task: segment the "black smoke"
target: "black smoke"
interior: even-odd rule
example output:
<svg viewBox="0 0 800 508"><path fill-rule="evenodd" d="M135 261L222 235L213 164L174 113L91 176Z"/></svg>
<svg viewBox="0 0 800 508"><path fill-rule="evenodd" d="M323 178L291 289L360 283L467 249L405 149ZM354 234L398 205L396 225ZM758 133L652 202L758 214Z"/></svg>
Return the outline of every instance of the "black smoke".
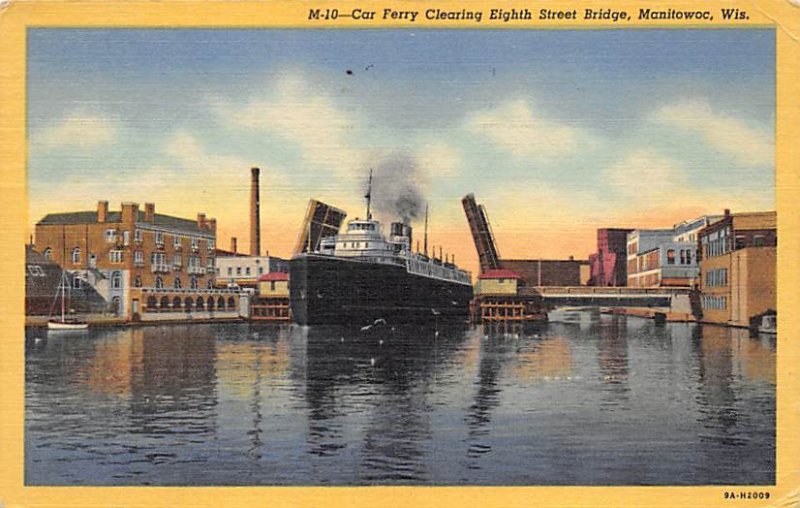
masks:
<svg viewBox="0 0 800 508"><path fill-rule="evenodd" d="M403 154L395 154L384 158L373 168L372 193L372 210L383 218L394 221L400 219L405 224L409 224L414 220L420 218L424 212L425 200L419 185L419 169L413 158Z"/></svg>

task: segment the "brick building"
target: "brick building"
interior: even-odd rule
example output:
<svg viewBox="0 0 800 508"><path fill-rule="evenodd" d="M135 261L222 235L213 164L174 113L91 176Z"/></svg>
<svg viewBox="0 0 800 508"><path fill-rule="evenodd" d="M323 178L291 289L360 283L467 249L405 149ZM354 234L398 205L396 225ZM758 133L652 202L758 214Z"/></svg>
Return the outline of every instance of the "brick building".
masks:
<svg viewBox="0 0 800 508"><path fill-rule="evenodd" d="M634 230L629 229L611 228L602 228L597 230L597 252L589 256L589 262L591 269L591 273L588 285L593 286L625 286L627 282L627 272L626 255L627 235Z"/></svg>
<svg viewBox="0 0 800 508"><path fill-rule="evenodd" d="M587 270L581 270L588 267L588 262L571 258L566 260L524 260L500 259L501 269L509 270L516 272L527 286L578 286L584 284L588 278Z"/></svg>
<svg viewBox="0 0 800 508"><path fill-rule="evenodd" d="M109 211L108 201L100 201L96 210L48 214L37 223L35 229L35 249L68 271L78 283L91 285L108 302L106 311L130 319L137 319L143 312L184 312L218 310L221 302L223 309L238 307L238 296L217 294L213 291L214 281L216 220L201 213L193 220L155 213L155 204L147 203L142 211L137 203L122 203L120 211Z"/></svg>
<svg viewBox="0 0 800 508"><path fill-rule="evenodd" d="M724 218L702 230L698 236L700 251L701 302L704 322L747 327L752 325L752 320L767 312L776 310L777 217L776 212L762 212L731 214L727 209Z"/></svg>

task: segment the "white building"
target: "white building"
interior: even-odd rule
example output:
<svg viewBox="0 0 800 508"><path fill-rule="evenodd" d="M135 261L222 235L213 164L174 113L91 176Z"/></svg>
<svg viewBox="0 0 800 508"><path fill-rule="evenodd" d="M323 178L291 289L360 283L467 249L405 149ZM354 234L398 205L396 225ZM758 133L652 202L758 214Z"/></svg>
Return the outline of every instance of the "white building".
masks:
<svg viewBox="0 0 800 508"><path fill-rule="evenodd" d="M227 287L236 286L257 288L259 276L273 272L288 272L288 261L272 256L252 256L235 253L225 253L219 250L215 260L215 282L217 287Z"/></svg>

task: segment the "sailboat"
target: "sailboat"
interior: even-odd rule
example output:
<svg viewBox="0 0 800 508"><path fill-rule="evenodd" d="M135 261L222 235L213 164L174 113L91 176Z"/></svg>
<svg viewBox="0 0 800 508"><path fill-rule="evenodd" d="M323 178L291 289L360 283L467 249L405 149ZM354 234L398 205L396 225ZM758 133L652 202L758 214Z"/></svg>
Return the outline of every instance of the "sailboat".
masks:
<svg viewBox="0 0 800 508"><path fill-rule="evenodd" d="M69 282L66 270L62 271L60 282L53 302L54 306L60 292L61 300L61 313L60 317L51 317L48 321L48 330L81 330L88 329L88 321L74 317L70 318L66 318L67 300L67 287L69 286L71 294L71 286ZM52 316L52 308L51 315Z"/></svg>

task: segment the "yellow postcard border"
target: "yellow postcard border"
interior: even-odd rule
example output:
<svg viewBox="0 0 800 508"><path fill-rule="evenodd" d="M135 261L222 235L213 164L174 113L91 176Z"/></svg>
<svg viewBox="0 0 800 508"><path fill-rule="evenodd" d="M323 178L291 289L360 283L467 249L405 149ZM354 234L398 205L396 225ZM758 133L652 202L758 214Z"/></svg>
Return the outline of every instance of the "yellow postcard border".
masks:
<svg viewBox="0 0 800 508"><path fill-rule="evenodd" d="M0 411L0 506L250 506L354 506L569 506L799 506L800 500L800 455L798 448L800 428L800 389L798 378L800 316L796 311L800 281L800 205L800 150L795 143L800 142L800 0L717 1L707 0L663 2L542 0L535 5L523 2L465 0L461 2L348 0L315 2L298 0L207 2L189 0L112 2L107 0L76 2L20 1L0 3L0 190L3 196L0 248L4 262L0 269ZM25 487L23 465L24 325L24 248L28 220L26 187L25 88L25 34L28 27L180 27L269 28L306 27L316 29L390 28L515 29L606 29L667 28L740 29L772 27L776 30L776 201L779 223L778 277L779 339L777 359L777 470L775 486L753 487L710 486L690 487L140 487ZM527 8L579 9L587 7L623 9L633 12L644 6L654 9L702 8L718 12L722 6L747 10L751 19L734 23L719 19L703 24L667 21L658 24L622 23L584 23L567 20L552 22L533 21L520 24L457 22L366 22L347 19L312 24L307 21L308 8L382 8L389 5L404 9ZM769 501L730 501L723 498L725 491L769 491Z"/></svg>

